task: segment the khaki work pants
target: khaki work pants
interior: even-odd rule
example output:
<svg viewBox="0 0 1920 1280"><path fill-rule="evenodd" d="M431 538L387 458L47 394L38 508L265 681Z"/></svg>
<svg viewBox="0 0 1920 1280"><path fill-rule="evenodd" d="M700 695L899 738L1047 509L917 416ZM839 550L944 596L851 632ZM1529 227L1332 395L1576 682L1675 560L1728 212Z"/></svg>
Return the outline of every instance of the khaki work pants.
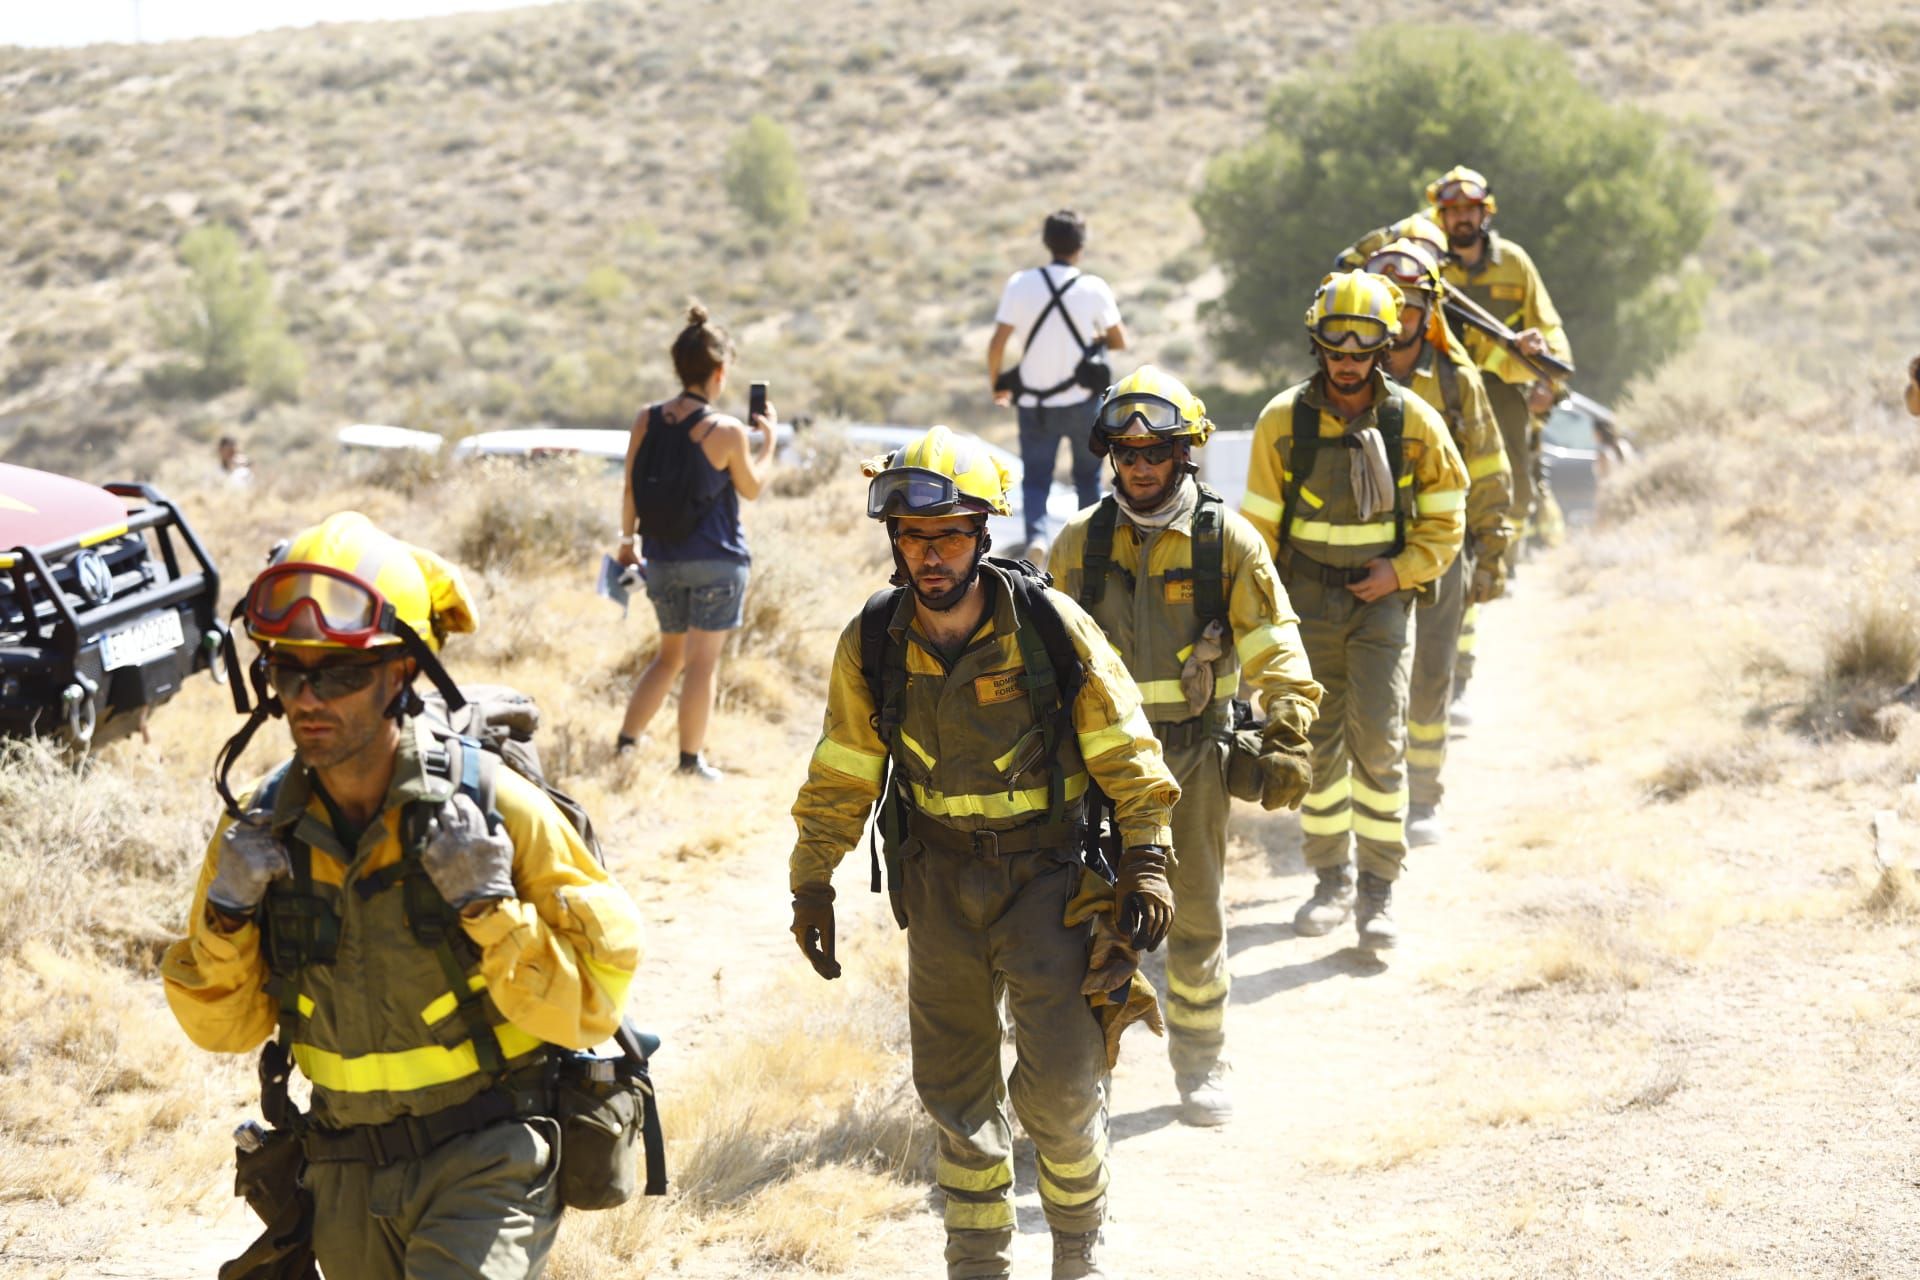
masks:
<svg viewBox="0 0 1920 1280"><path fill-rule="evenodd" d="M1226 934L1224 877L1230 797L1225 786L1226 745L1210 739L1167 753L1167 761L1182 790L1171 819L1175 859L1169 877L1177 906L1167 942L1167 961L1169 1056L1176 1076L1204 1076L1222 1056L1224 1045L1224 1015L1230 987Z"/></svg>
<svg viewBox="0 0 1920 1280"><path fill-rule="evenodd" d="M1318 715L1309 731L1314 788L1301 807L1304 857L1316 869L1345 865L1355 847L1359 869L1389 881L1397 879L1406 856L1405 823L1408 794L1405 778L1406 714L1411 665L1413 591L1399 591L1372 603L1363 603L1348 590L1299 573L1288 573L1284 584L1301 620L1301 634L1314 676L1324 688Z"/></svg>
<svg viewBox="0 0 1920 1280"><path fill-rule="evenodd" d="M1411 803L1437 806L1445 794L1441 776L1448 746L1448 717L1460 649L1462 622L1465 614L1469 575L1466 555L1457 556L1436 585L1434 597L1417 605L1414 654L1410 683L1406 753Z"/></svg>
<svg viewBox="0 0 1920 1280"><path fill-rule="evenodd" d="M1477 644L1478 623L1481 612L1481 605L1469 603L1464 610L1458 640L1453 683L1455 697L1464 692L1471 680L1474 669Z"/></svg>
<svg viewBox="0 0 1920 1280"><path fill-rule="evenodd" d="M1050 1227L1069 1234L1093 1231L1103 1222L1107 1181L1106 1052L1100 1024L1080 990L1087 968L1091 926L1066 927L1062 916L1080 881L1080 863L1067 851L1035 851L987 858L919 848L904 860L904 893L908 922L908 984L913 1076L918 1094L938 1129L936 1179L945 1194L948 1277L957 1280L1007 1275L1015 1221L1009 1100L1038 1153L1040 1199ZM1010 1078L1001 1076L1002 1029L997 1004L1003 992L1010 1008L1017 1056Z"/></svg>
<svg viewBox="0 0 1920 1280"><path fill-rule="evenodd" d="M329 1280L537 1280L557 1235L561 1209L558 1186L559 1129L555 1121L543 1118L505 1121L448 1141L421 1159L380 1166L348 1162L308 1164L305 1179L315 1196L314 1248L320 1267Z"/></svg>
<svg viewBox="0 0 1920 1280"><path fill-rule="evenodd" d="M1535 449L1533 445L1532 416L1523 390L1489 373L1484 378L1485 387L1510 464L1512 489L1511 518L1516 530L1516 543L1530 530L1535 498Z"/></svg>

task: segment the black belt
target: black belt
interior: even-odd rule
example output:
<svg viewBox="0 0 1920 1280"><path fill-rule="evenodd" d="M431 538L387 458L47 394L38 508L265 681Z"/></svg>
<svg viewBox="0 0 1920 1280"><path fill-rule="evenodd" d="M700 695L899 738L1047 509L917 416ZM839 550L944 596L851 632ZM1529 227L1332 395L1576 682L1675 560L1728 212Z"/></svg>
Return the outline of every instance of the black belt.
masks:
<svg viewBox="0 0 1920 1280"><path fill-rule="evenodd" d="M1165 750L1185 750L1207 740L1223 740L1229 732L1228 727L1209 715L1202 715L1178 722L1150 722L1150 728Z"/></svg>
<svg viewBox="0 0 1920 1280"><path fill-rule="evenodd" d="M309 1128L302 1137L306 1159L318 1163L352 1162L386 1166L400 1161L421 1159L451 1139L473 1133L511 1117L548 1113L550 1107L545 1100L545 1091L520 1091L488 1090L467 1101L424 1116L403 1116L384 1124L343 1127L338 1129Z"/></svg>
<svg viewBox="0 0 1920 1280"><path fill-rule="evenodd" d="M1297 551L1291 551L1286 559L1285 572L1294 573L1316 580L1325 585L1342 587L1365 580L1370 575L1367 567L1342 568L1323 564Z"/></svg>
<svg viewBox="0 0 1920 1280"><path fill-rule="evenodd" d="M1076 839L1077 825L1071 822L1056 824L1044 822L1034 822L1006 830L958 831L915 809L910 815L908 827L910 837L931 849L941 852L991 858L1018 853L1066 848Z"/></svg>

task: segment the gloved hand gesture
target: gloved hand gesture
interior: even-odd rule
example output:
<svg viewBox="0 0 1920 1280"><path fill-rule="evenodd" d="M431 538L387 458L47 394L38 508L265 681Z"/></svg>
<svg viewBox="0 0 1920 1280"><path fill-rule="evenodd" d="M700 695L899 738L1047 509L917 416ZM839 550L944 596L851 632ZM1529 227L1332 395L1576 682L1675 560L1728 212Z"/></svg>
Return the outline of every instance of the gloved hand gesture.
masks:
<svg viewBox="0 0 1920 1280"><path fill-rule="evenodd" d="M517 895L512 876L514 847L504 828L491 830L486 816L467 794L457 793L443 805L430 822L420 862L441 896L458 911L482 900L511 898Z"/></svg>
<svg viewBox="0 0 1920 1280"><path fill-rule="evenodd" d="M223 913L237 917L251 916L262 900L271 882L292 875L287 849L267 823L268 814L253 811L229 826L222 835L215 876L207 889L207 901Z"/></svg>
<svg viewBox="0 0 1920 1280"><path fill-rule="evenodd" d="M1469 601L1474 604L1483 604L1499 598L1504 593L1504 575L1500 559L1494 558L1481 561L1475 566L1469 591Z"/></svg>
<svg viewBox="0 0 1920 1280"><path fill-rule="evenodd" d="M1116 884L1117 924L1121 934L1139 951L1153 951L1163 941L1171 926L1175 904L1167 874L1169 851L1159 846L1142 845L1126 849L1120 860Z"/></svg>
<svg viewBox="0 0 1920 1280"><path fill-rule="evenodd" d="M819 882L807 882L794 891L792 932L803 954L814 969L824 979L831 980L840 977L842 970L835 957L835 924L833 904L835 892L831 885Z"/></svg>

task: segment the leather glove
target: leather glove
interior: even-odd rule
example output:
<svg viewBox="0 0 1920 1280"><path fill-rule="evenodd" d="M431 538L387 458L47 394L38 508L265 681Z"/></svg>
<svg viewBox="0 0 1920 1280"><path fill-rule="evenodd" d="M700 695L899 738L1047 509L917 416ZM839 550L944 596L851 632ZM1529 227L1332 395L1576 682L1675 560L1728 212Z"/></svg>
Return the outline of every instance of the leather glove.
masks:
<svg viewBox="0 0 1920 1280"><path fill-rule="evenodd" d="M1092 917L1092 940L1087 971L1081 986L1081 994L1088 995L1118 993L1130 983L1139 966L1138 953L1117 930L1112 921L1113 912L1103 908Z"/></svg>
<svg viewBox="0 0 1920 1280"><path fill-rule="evenodd" d="M1309 750L1303 745L1296 747L1275 747L1263 752L1258 761L1262 777L1261 805L1264 810L1297 809L1311 789L1313 777Z"/></svg>
<svg viewBox="0 0 1920 1280"><path fill-rule="evenodd" d="M1121 935L1140 951L1152 951L1158 947L1170 929L1175 903L1167 874L1169 851L1159 846L1143 845L1126 849L1120 860L1115 888L1118 927Z"/></svg>
<svg viewBox="0 0 1920 1280"><path fill-rule="evenodd" d="M271 882L291 876L291 865L285 846L267 823L268 814L255 812L230 825L223 834L214 877L207 890L207 901L219 911L234 917L250 917L262 900Z"/></svg>
<svg viewBox="0 0 1920 1280"><path fill-rule="evenodd" d="M456 911L484 900L516 897L512 875L514 847L504 828L490 831L487 817L467 794L459 792L443 804L431 821L420 861L435 887Z"/></svg>
<svg viewBox="0 0 1920 1280"><path fill-rule="evenodd" d="M1504 592L1504 575L1498 558L1482 561L1474 568L1469 594L1470 603L1483 604L1499 598Z"/></svg>
<svg viewBox="0 0 1920 1280"><path fill-rule="evenodd" d="M803 954L819 976L827 980L837 979L843 970L835 958L835 922L833 904L835 892L831 885L816 881L803 884L793 892L793 921L791 930Z"/></svg>

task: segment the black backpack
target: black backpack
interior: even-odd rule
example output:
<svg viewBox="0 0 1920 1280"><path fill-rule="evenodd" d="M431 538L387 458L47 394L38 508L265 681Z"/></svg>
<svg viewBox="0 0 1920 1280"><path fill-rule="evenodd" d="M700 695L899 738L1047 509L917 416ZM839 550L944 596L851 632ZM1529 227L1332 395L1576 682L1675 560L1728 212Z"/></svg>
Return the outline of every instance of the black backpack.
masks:
<svg viewBox="0 0 1920 1280"><path fill-rule="evenodd" d="M713 415L711 407L705 405L679 423L668 423L661 403L646 411L646 432L634 459L631 486L639 531L643 535L669 544L687 541L720 494L711 481L712 468L699 445L692 438L693 428Z"/></svg>

